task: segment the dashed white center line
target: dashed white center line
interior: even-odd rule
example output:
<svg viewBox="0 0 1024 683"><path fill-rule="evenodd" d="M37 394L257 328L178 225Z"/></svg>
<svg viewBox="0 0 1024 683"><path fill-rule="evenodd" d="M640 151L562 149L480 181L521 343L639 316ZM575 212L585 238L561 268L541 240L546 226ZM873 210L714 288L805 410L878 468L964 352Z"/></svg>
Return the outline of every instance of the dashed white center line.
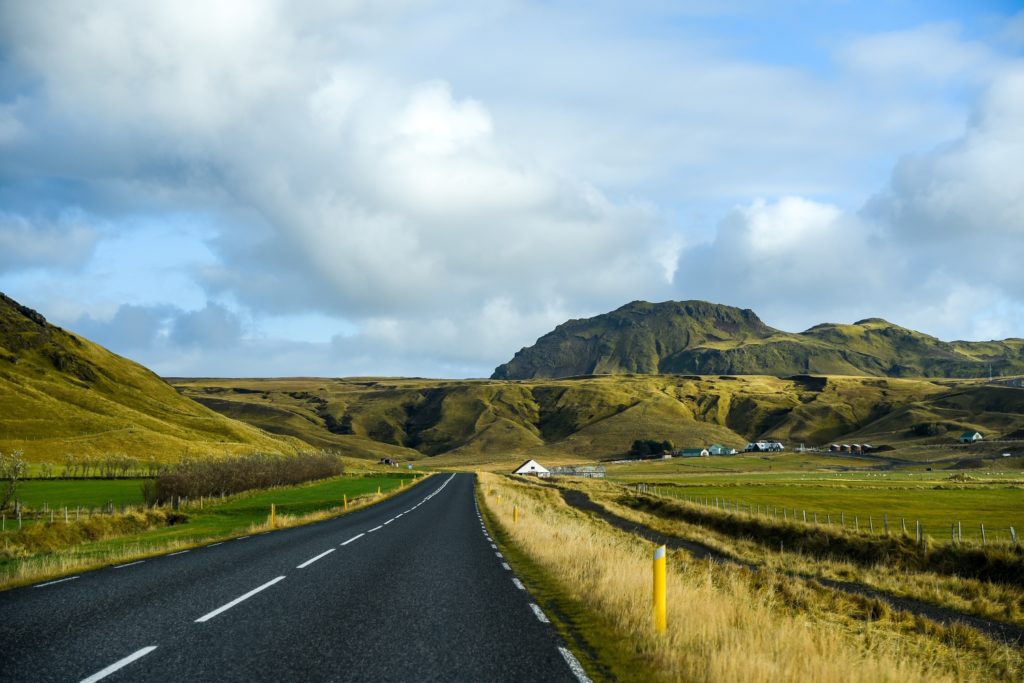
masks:
<svg viewBox="0 0 1024 683"><path fill-rule="evenodd" d="M258 587L220 607L195 620L196 623L206 622L216 616L282 580L285 579L285 576L280 576Z"/></svg>
<svg viewBox="0 0 1024 683"><path fill-rule="evenodd" d="M341 546L345 546L364 536L365 534L366 533L361 533L357 535L340 544Z"/></svg>
<svg viewBox="0 0 1024 683"><path fill-rule="evenodd" d="M143 563L146 560L141 560L119 565L114 566L113 569L118 569L127 567Z"/></svg>
<svg viewBox="0 0 1024 683"><path fill-rule="evenodd" d="M367 533L371 533L383 528L383 524L368 530Z"/></svg>
<svg viewBox="0 0 1024 683"><path fill-rule="evenodd" d="M593 683L586 674L584 669L575 656L565 647L559 646L558 649L567 663L570 669L580 683Z"/></svg>
<svg viewBox="0 0 1024 683"><path fill-rule="evenodd" d="M34 587L37 588L53 585L55 584L73 580L80 578L79 576L74 576L51 581L35 585Z"/></svg>
<svg viewBox="0 0 1024 683"><path fill-rule="evenodd" d="M185 550L184 550L169 554L165 557L170 557L183 554L190 552L191 551L187 549Z"/></svg>
<svg viewBox="0 0 1024 683"><path fill-rule="evenodd" d="M98 672L82 680L80 683L94 683L104 678L137 660L155 650L158 646L149 646L143 648L124 658L112 664Z"/></svg>
<svg viewBox="0 0 1024 683"><path fill-rule="evenodd" d="M543 623L550 623L548 618L537 604L533 603L530 603L530 606L539 621Z"/></svg>
<svg viewBox="0 0 1024 683"><path fill-rule="evenodd" d="M298 569L302 569L310 565L318 560L335 551L336 549L332 548L312 558L301 564L296 567Z"/></svg>
<svg viewBox="0 0 1024 683"><path fill-rule="evenodd" d="M524 585L518 578L514 577L513 578L512 580L516 587L521 590L525 590L525 586Z"/></svg>
<svg viewBox="0 0 1024 683"><path fill-rule="evenodd" d="M392 518L384 522L383 526L385 526L395 521L395 518Z"/></svg>

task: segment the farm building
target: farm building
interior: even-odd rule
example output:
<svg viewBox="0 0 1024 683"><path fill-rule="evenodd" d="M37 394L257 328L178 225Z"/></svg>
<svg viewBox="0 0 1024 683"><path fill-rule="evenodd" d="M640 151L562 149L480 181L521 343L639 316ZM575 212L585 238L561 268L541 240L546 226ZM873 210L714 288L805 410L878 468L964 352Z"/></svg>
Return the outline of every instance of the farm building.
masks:
<svg viewBox="0 0 1024 683"><path fill-rule="evenodd" d="M542 478L546 478L550 476L550 471L546 468L534 460L530 459L521 464L513 473L519 475L528 475L537 476Z"/></svg>
<svg viewBox="0 0 1024 683"><path fill-rule="evenodd" d="M708 457L710 454L709 450L705 448L697 448L693 449L681 449L678 453L679 457Z"/></svg>
<svg viewBox="0 0 1024 683"><path fill-rule="evenodd" d="M977 441L981 441L983 437L981 433L976 431L967 431L962 434L959 439L960 443L967 443L965 444L973 443Z"/></svg>
<svg viewBox="0 0 1024 683"><path fill-rule="evenodd" d="M550 471L550 476L574 476L588 478L605 478L605 467L602 465L577 465L575 466L560 466L552 467Z"/></svg>
<svg viewBox="0 0 1024 683"><path fill-rule="evenodd" d="M724 446L720 444L713 444L707 448L710 455L734 455L737 453L736 449Z"/></svg>
<svg viewBox="0 0 1024 683"><path fill-rule="evenodd" d="M744 450L746 452L780 452L784 451L784 446L781 442L775 441L758 441L754 442L748 443Z"/></svg>

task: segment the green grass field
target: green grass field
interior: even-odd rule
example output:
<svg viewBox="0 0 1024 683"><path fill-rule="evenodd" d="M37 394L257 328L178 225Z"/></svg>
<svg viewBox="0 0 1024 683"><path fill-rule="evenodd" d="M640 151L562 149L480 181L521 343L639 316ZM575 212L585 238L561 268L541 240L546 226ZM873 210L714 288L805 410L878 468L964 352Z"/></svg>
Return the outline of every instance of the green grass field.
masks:
<svg viewBox="0 0 1024 683"><path fill-rule="evenodd" d="M17 498L25 505L34 509L41 509L44 504L56 509L66 506L72 508L77 506L88 507L100 507L110 502L116 505L138 505L143 503L143 499L141 486L144 479L86 479L46 480L36 479L19 482Z"/></svg>
<svg viewBox="0 0 1024 683"><path fill-rule="evenodd" d="M648 481L666 495L709 500L713 505L716 498L738 504L777 508L781 517L783 507L791 517L795 508L800 518L806 509L809 521L817 514L819 523L825 523L830 516L833 524L838 525L843 516L851 529L857 519L861 530L867 530L872 520L877 533L882 531L884 515L888 514L891 532L901 531L901 518L905 518L909 531L913 534L916 521L920 520L927 534L938 540L950 539L951 523L959 521L964 539L981 540L980 524L984 523L988 540L1010 541L1009 526L1024 534L1024 479L1019 472L984 472L984 478L962 481L951 480L950 472L857 472L853 473L795 472L700 473L671 476L644 476L642 472L624 472L620 470L615 478L624 483Z"/></svg>

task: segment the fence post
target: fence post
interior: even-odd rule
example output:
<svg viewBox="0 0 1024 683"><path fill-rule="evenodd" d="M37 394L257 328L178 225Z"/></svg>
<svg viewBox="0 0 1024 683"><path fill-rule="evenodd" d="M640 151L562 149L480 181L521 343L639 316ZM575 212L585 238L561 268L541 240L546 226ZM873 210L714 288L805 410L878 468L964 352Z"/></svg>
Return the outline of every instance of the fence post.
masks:
<svg viewBox="0 0 1024 683"><path fill-rule="evenodd" d="M1018 540L1017 534L1013 526L1009 527L1011 536L1014 546L1019 545Z"/></svg>
<svg viewBox="0 0 1024 683"><path fill-rule="evenodd" d="M661 545L655 549L653 563L653 572L654 624L656 632L661 633L667 629L666 600L666 545Z"/></svg>
<svg viewBox="0 0 1024 683"><path fill-rule="evenodd" d="M951 526L951 542L955 545L957 541L956 527L956 523L952 521Z"/></svg>
<svg viewBox="0 0 1024 683"><path fill-rule="evenodd" d="M845 512L841 512L841 525L845 530Z"/></svg>
<svg viewBox="0 0 1024 683"><path fill-rule="evenodd" d="M905 520L906 519L901 517L902 530L904 535L907 535L907 529L905 521Z"/></svg>
<svg viewBox="0 0 1024 683"><path fill-rule="evenodd" d="M889 533L888 514L889 513L884 513L884 527L885 533L888 537Z"/></svg>
<svg viewBox="0 0 1024 683"><path fill-rule="evenodd" d="M5 513L1 515L0 516L0 532L2 532L6 530L6 517Z"/></svg>
<svg viewBox="0 0 1024 683"><path fill-rule="evenodd" d="M916 542L920 544L922 539L921 526L920 521L916 519Z"/></svg>
<svg viewBox="0 0 1024 683"><path fill-rule="evenodd" d="M68 509L66 505L64 508L64 520L66 525L69 521L68 516Z"/></svg>
<svg viewBox="0 0 1024 683"><path fill-rule="evenodd" d="M962 530L961 523L958 519L957 524L957 537L958 543L962 543Z"/></svg>
<svg viewBox="0 0 1024 683"><path fill-rule="evenodd" d="M806 510L803 510L802 513L803 522L806 523L807 521Z"/></svg>
<svg viewBox="0 0 1024 683"><path fill-rule="evenodd" d="M985 532L984 523L980 523L980 528L982 541L982 545L985 546L987 541Z"/></svg>

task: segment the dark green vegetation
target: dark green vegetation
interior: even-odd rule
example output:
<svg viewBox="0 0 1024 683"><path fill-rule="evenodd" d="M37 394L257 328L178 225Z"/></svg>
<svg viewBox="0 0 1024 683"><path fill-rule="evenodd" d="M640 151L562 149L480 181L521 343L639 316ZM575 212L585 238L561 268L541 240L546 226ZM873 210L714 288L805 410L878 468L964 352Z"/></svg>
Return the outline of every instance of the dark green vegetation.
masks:
<svg viewBox="0 0 1024 683"><path fill-rule="evenodd" d="M187 396L264 429L294 435L310 443L324 443L369 454L389 452L404 460L433 456L432 465L504 466L525 456L557 462L582 461L624 456L636 439L667 440L682 448L721 444L741 449L754 438L779 438L792 450L797 445L822 446L837 440L891 447L868 457L819 455L822 464L876 466L894 463L932 461L943 466L982 466L993 456L1004 466L1019 466L1017 458L998 459L1003 450L1024 455L1024 442L989 443L1024 427L1024 389L963 381L831 376L798 376L785 379L767 376L711 377L626 375L538 381L375 379L176 380L175 385ZM917 437L914 425L937 422L948 426L947 434ZM978 429L987 440L969 447L957 444L959 432ZM729 458L700 458L702 467L728 466ZM780 456L762 456L765 469Z"/></svg>
<svg viewBox="0 0 1024 683"><path fill-rule="evenodd" d="M215 455L252 450L291 453L305 446L296 440L274 436L244 423L236 422L179 395L173 388L150 371L95 344L47 323L42 315L0 294L0 450L21 449L29 461L63 462L66 455L102 457L122 452L141 460L175 461L184 453Z"/></svg>
<svg viewBox="0 0 1024 683"><path fill-rule="evenodd" d="M325 452L304 452L291 456L260 454L256 453L217 459L188 459L163 469L153 481L147 483L144 489L147 504L156 505L183 498L194 500L203 496L224 495L265 488L293 485L341 475L345 468L339 456Z"/></svg>
<svg viewBox="0 0 1024 683"><path fill-rule="evenodd" d="M822 324L795 335L766 326L751 310L697 301L651 303L638 301L593 318L570 320L539 339L534 346L520 350L511 361L495 369L494 379L537 379L602 374L644 373L671 373L786 376L800 374L853 375L916 377L975 378L1024 373L1024 339L986 342L945 342L874 317L851 325Z"/></svg>

